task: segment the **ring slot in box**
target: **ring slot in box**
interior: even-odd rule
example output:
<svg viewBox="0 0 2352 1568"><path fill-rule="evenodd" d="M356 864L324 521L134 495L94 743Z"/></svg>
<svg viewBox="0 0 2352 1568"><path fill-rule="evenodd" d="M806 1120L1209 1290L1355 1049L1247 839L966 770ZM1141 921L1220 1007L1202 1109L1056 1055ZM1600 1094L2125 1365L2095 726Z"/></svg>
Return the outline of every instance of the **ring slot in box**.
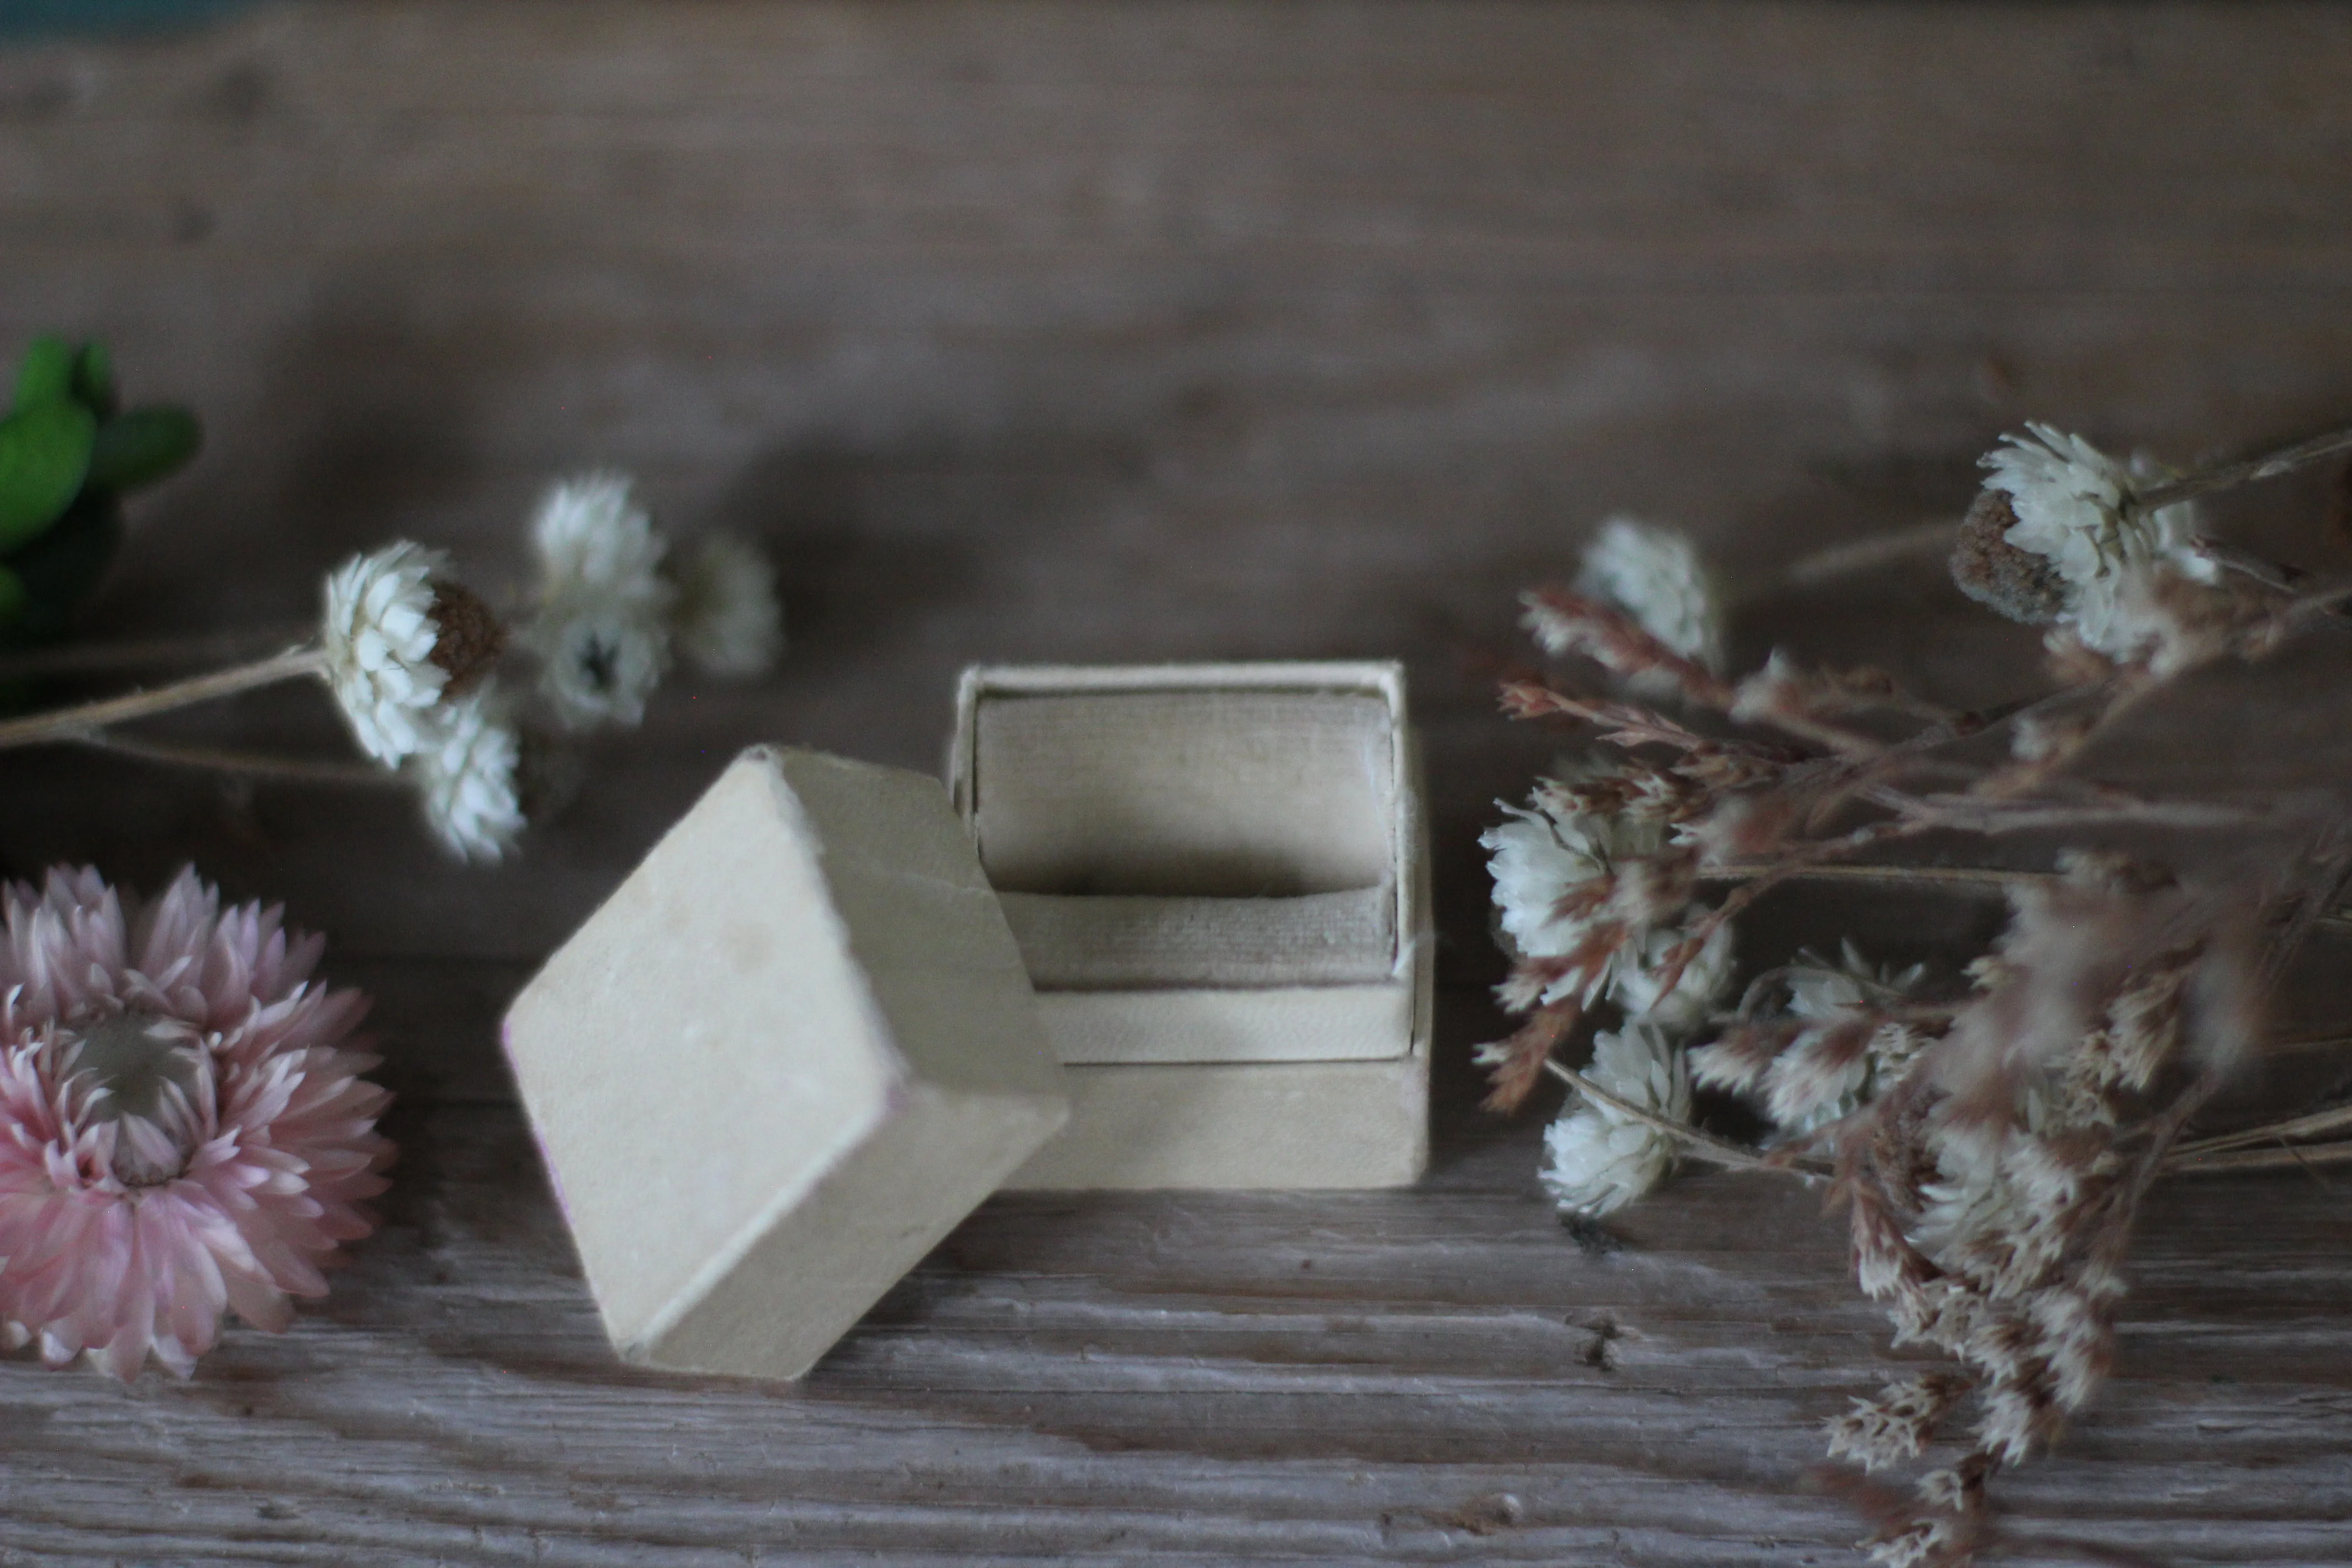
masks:
<svg viewBox="0 0 2352 1568"><path fill-rule="evenodd" d="M955 796L1028 966L1047 1036L1065 1065L1073 1100L1072 1123L1013 1178L1010 1186L1381 1186L1412 1182L1424 1165L1429 961L1425 863L1416 770L1399 666L1382 663L971 668L961 680L950 770Z"/></svg>

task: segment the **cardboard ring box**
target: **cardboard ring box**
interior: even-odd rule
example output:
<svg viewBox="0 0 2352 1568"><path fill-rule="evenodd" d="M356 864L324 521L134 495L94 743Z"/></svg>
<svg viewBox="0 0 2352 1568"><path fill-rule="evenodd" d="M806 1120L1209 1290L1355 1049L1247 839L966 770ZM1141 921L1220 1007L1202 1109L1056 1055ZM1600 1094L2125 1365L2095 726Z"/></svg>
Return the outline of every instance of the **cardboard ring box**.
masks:
<svg viewBox="0 0 2352 1568"><path fill-rule="evenodd" d="M933 778L798 750L758 746L740 755L520 993L505 1021L505 1050L611 1341L626 1361L682 1370L798 1377L981 1200L1002 1187L1349 1187L1409 1184L1424 1166L1431 961L1419 791L1400 672L1393 665L1288 665L970 670L960 689L951 795Z"/></svg>
<svg viewBox="0 0 2352 1568"><path fill-rule="evenodd" d="M1009 1179L1010 1188L1358 1188L1410 1184L1424 1170L1433 951L1418 761L1397 664L1353 662L1108 667L973 667L961 677L949 768L952 793L1021 946L1073 1103L1069 1125Z"/></svg>

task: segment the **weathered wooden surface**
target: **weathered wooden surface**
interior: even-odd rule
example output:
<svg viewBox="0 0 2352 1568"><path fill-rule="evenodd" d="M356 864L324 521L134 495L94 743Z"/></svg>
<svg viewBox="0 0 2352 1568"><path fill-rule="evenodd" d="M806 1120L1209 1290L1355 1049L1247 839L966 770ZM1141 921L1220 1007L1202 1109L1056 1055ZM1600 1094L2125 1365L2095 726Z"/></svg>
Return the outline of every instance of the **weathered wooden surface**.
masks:
<svg viewBox="0 0 2352 1568"><path fill-rule="evenodd" d="M672 523L745 528L781 555L796 648L777 679L751 690L681 684L517 866L486 874L441 866L394 799L277 789L231 797L192 777L64 752L8 760L0 852L16 869L77 857L151 882L184 859L332 934L343 977L375 989L406 1156L385 1229L290 1336L236 1331L187 1385L0 1368L0 1563L1432 1561L1791 1563L1845 1561L1850 1518L1801 1486L1820 1420L1875 1383L1885 1349L1811 1195L1713 1175L1682 1182L1627 1220L1628 1250L1588 1258L1560 1235L1533 1190L1535 1130L1469 1110L1465 1047L1492 1026L1475 832L1549 749L1492 717L1477 661L1511 651L1512 591L1564 565L1589 523L1619 506L1688 523L1752 584L1796 552L1957 507L1974 452L2028 416L2184 455L2316 423L2352 407L2352 12L2315 8L1068 4L326 5L257 10L186 37L0 48L0 347L48 326L106 335L135 391L198 403L213 434L200 467L156 497L94 633L129 635L301 620L338 554L397 532L450 544L488 587L515 570L518 518L549 474L590 462L629 467ZM955 668L970 659L1401 655L1429 734L1448 991L1437 1173L1410 1194L1001 1200L971 1220L801 1388L756 1389L623 1372L609 1361L494 1056L502 1000L742 742L780 738L914 766L937 765ZM2151 1215L2118 1377L2056 1458L2003 1487L2026 1523L2190 1563L2352 1560L2352 1232L2339 1188L2300 1176L2180 1186ZM2006 695L2031 646L1917 570L1849 586L1753 600L1742 640L1891 664L1950 696ZM317 705L251 700L225 717L246 738L336 742ZM2284 539L2316 514L2316 487L2283 487L2244 524ZM2283 552L2340 566L2343 546L2303 538Z"/></svg>

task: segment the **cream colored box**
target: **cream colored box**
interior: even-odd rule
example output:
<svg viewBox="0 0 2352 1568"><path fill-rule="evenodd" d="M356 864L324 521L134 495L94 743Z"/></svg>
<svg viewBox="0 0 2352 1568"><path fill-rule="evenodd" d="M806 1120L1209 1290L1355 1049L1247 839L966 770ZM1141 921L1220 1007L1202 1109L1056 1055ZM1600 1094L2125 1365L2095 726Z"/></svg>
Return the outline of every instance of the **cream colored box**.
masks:
<svg viewBox="0 0 2352 1568"><path fill-rule="evenodd" d="M506 1016L506 1047L610 1338L625 1359L649 1365L776 1377L798 1376L1065 1121L1068 1102L1013 938L945 793L934 779L802 751L760 748L744 752L522 992Z"/></svg>
<svg viewBox="0 0 2352 1568"><path fill-rule="evenodd" d="M1120 667L978 667L962 675L950 761L951 789L1029 967L1047 1035L1065 1066L1073 1107L1069 1126L1011 1178L1010 1187L1371 1187L1411 1184L1425 1168L1432 950L1421 795L1401 666L1354 662Z"/></svg>

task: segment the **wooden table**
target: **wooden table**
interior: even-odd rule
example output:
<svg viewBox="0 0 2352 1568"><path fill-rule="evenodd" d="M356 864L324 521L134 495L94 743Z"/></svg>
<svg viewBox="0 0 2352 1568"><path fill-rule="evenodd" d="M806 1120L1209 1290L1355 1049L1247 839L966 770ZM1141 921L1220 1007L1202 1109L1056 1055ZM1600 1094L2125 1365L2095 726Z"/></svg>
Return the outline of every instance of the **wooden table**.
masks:
<svg viewBox="0 0 2352 1568"><path fill-rule="evenodd" d="M200 405L212 435L200 466L151 498L94 637L299 624L339 555L399 534L452 545L481 585L512 581L528 502L554 472L623 465L677 529L742 528L781 558L795 648L756 689L679 682L640 734L601 748L584 796L508 868L445 866L390 795L258 787L66 752L8 759L0 852L17 872L71 858L152 885L184 860L331 935L333 973L374 991L404 1157L383 1228L288 1336L234 1330L187 1384L0 1364L0 1563L1480 1562L1788 1564L1848 1562L1854 1521L1805 1485L1819 1426L1891 1363L1814 1195L1731 1175L1688 1175L1622 1219L1622 1249L1590 1256L1559 1230L1532 1180L1542 1117L1477 1113L1466 1047L1495 1030L1476 833L1553 744L1495 717L1480 669L1514 650L1514 590L1567 568L1587 528L1614 508L1686 523L1750 585L1741 650L1876 659L1950 697L2005 695L2031 679L2031 641L1970 610L1926 566L1798 593L1769 581L1792 555L1955 510L1990 438L2030 416L2184 456L2317 423L2352 405L2352 12L2315 8L1035 3L480 4L253 7L192 32L0 44L0 345L51 327L104 335L135 391ZM1430 747L1445 952L1435 1171L1405 1194L1020 1197L983 1207L801 1386L740 1385L623 1370L608 1355L493 1045L502 1002L742 742L772 737L930 768L964 661L1357 655L1407 658ZM2116 1378L2053 1458L2002 1483L2020 1524L2187 1563L2352 1561L2352 1227L2342 1184L2300 1175L2176 1184L2147 1222ZM332 748L322 705L244 700L190 731ZM2322 564L2316 484L2272 490L2242 525Z"/></svg>

